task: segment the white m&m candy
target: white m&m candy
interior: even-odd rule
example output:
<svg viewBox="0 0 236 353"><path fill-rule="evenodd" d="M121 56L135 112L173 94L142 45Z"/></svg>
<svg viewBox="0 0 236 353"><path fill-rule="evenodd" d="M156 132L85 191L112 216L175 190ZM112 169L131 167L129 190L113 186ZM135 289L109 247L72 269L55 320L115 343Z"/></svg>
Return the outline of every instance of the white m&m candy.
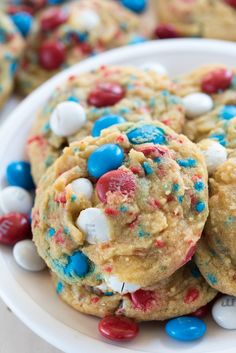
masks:
<svg viewBox="0 0 236 353"><path fill-rule="evenodd" d="M58 136L65 137L72 135L79 131L81 127L85 124L86 120L86 114L84 109L79 103L71 101L66 101L58 104L52 113L50 119L50 126L54 134Z"/></svg>
<svg viewBox="0 0 236 353"><path fill-rule="evenodd" d="M13 212L30 214L33 204L33 199L31 194L23 188L15 186L9 186L0 191L0 207L2 211L4 214Z"/></svg>
<svg viewBox="0 0 236 353"><path fill-rule="evenodd" d="M144 70L148 70L149 72L149 70L154 71L159 74L162 75L166 75L166 76L168 75L168 71L167 70L164 66L157 62L146 62L141 65L140 64L140 68Z"/></svg>
<svg viewBox="0 0 236 353"><path fill-rule="evenodd" d="M81 28L85 30L91 30L97 27L100 23L100 18L96 12L92 10L88 9L86 10L82 10L79 14L79 18L78 16L77 20Z"/></svg>
<svg viewBox="0 0 236 353"><path fill-rule="evenodd" d="M87 241L91 244L102 243L109 241L109 225L106 217L101 209L95 208L88 208L84 210L80 212L80 214L76 221L76 223L77 227L82 230L81 231L85 233Z"/></svg>
<svg viewBox="0 0 236 353"><path fill-rule="evenodd" d="M23 240L17 243L16 243L13 249L13 255L15 260L18 265L26 270L31 271L40 271L47 267L45 263L39 255L38 255L36 247L32 240Z"/></svg>
<svg viewBox="0 0 236 353"><path fill-rule="evenodd" d="M213 174L217 168L227 160L227 152L226 148L219 143L213 140L207 139L206 140L202 140L199 144L200 147L203 155L205 159L208 171L209 174Z"/></svg>
<svg viewBox="0 0 236 353"><path fill-rule="evenodd" d="M76 195L81 194L87 198L87 199L91 199L93 192L93 185L90 181L89 179L83 178L79 178L71 182L71 184L70 184L73 191Z"/></svg>
<svg viewBox="0 0 236 353"><path fill-rule="evenodd" d="M225 295L217 300L213 306L212 311L212 315L216 323L220 326L226 329L236 329L236 297L230 296Z"/></svg>
<svg viewBox="0 0 236 353"><path fill-rule="evenodd" d="M183 103L185 107L187 117L191 119L193 119L209 112L213 109L214 104L212 98L208 95L204 93L193 93L188 95L183 98Z"/></svg>
<svg viewBox="0 0 236 353"><path fill-rule="evenodd" d="M141 287L138 285L120 281L116 276L112 275L110 276L106 276L105 279L107 286L115 292L117 292L121 294L132 293L137 291Z"/></svg>

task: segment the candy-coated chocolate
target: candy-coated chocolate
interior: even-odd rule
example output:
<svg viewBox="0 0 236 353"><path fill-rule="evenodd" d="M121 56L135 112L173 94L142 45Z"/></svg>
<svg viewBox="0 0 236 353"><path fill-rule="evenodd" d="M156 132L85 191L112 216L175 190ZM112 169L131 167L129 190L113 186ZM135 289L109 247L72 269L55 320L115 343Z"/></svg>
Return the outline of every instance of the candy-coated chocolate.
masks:
<svg viewBox="0 0 236 353"><path fill-rule="evenodd" d="M26 270L35 272L42 271L46 266L45 262L42 259L38 254L36 247L32 240L21 240L14 245L13 251L13 255L16 262L19 266Z"/></svg>
<svg viewBox="0 0 236 353"><path fill-rule="evenodd" d="M22 188L17 186L9 186L0 191L0 208L4 214L11 213L11 212L24 213L28 214L32 211L31 210L33 204L33 200L31 195L29 192Z"/></svg>
<svg viewBox="0 0 236 353"><path fill-rule="evenodd" d="M133 195L135 191L136 186L135 183L135 179L133 174L122 170L113 170L103 175L98 181L96 185L96 188L97 194L99 198L102 202L106 202L107 198L107 193L110 192L110 193L117 192L122 195L128 196L129 197Z"/></svg>
<svg viewBox="0 0 236 353"><path fill-rule="evenodd" d="M213 318L218 325L225 329L230 329L228 330L236 329L236 297L230 296L225 295L218 299L214 304L212 308L212 314Z"/></svg>
<svg viewBox="0 0 236 353"><path fill-rule="evenodd" d="M66 265L65 272L68 276L73 276L75 275L79 277L84 277L89 271L89 261L86 255L84 254L80 251L75 251L68 259L68 264Z"/></svg>
<svg viewBox="0 0 236 353"><path fill-rule="evenodd" d="M68 13L62 9L61 9L57 7L53 8L50 8L46 11L44 12L40 22L41 29L44 31L49 31L53 30L62 24L65 23L68 17Z"/></svg>
<svg viewBox="0 0 236 353"><path fill-rule="evenodd" d="M71 185L73 191L76 195L81 194L88 199L91 199L93 192L93 185L89 179L83 178L79 178L74 180L73 180L70 185Z"/></svg>
<svg viewBox="0 0 236 353"><path fill-rule="evenodd" d="M89 95L87 100L89 104L99 108L102 107L112 106L119 102L120 100L124 98L125 94L125 92L121 85L117 83L109 82L102 82L97 85L93 91L91 91Z"/></svg>
<svg viewBox="0 0 236 353"><path fill-rule="evenodd" d="M115 292L119 292L117 293L124 294L131 293L135 292L140 289L140 286L136 284L125 282L120 281L115 275L105 276L105 281L108 287L114 291Z"/></svg>
<svg viewBox="0 0 236 353"><path fill-rule="evenodd" d="M123 123L126 121L122 116L118 115L106 115L99 118L99 119L95 121L92 131L92 133L91 133L93 137L97 137L100 136L102 130L111 126Z"/></svg>
<svg viewBox="0 0 236 353"><path fill-rule="evenodd" d="M32 178L30 169L30 165L28 162L22 161L11 162L7 167L6 172L6 178L9 185L14 186L18 186L23 188L27 190L31 190L34 189L34 183Z"/></svg>
<svg viewBox="0 0 236 353"><path fill-rule="evenodd" d="M134 12L139 14L145 11L145 10L147 6L147 0L120 0L121 4L126 7L130 10Z"/></svg>
<svg viewBox="0 0 236 353"><path fill-rule="evenodd" d="M193 119L209 112L213 109L214 104L212 98L208 95L204 93L193 93L188 95L183 98L183 102L186 110L186 113L187 117Z"/></svg>
<svg viewBox="0 0 236 353"><path fill-rule="evenodd" d="M29 217L28 215L19 213L10 213L0 217L0 243L2 244L9 245L13 245L19 241L31 237L31 229Z"/></svg>
<svg viewBox="0 0 236 353"><path fill-rule="evenodd" d="M125 317L119 316L107 316L101 320L98 327L99 331L104 337L114 341L127 341L132 339L136 337L139 331L139 327L137 323L133 320Z"/></svg>
<svg viewBox="0 0 236 353"><path fill-rule="evenodd" d="M11 17L14 23L19 30L23 36L23 37L27 37L31 29L32 25L33 18L32 17L29 13L25 12L18 12L11 16Z"/></svg>
<svg viewBox="0 0 236 353"><path fill-rule="evenodd" d="M232 71L223 68L219 68L212 71L206 74L203 78L201 83L201 87L202 91L208 94L214 94L222 90L226 90L230 87L233 76L233 75Z"/></svg>
<svg viewBox="0 0 236 353"><path fill-rule="evenodd" d="M165 134L163 130L157 127L150 125L143 125L142 127L136 128L132 130L127 133L127 136L129 140L132 144L140 144L147 143L151 142L155 144L165 144L166 142Z"/></svg>
<svg viewBox="0 0 236 353"><path fill-rule="evenodd" d="M45 42L40 46L38 56L39 54L39 62L42 67L46 70L55 70L57 69L64 63L65 59L65 55L66 55L64 46L61 42L53 41L48 41L46 42Z"/></svg>
<svg viewBox="0 0 236 353"><path fill-rule="evenodd" d="M176 30L173 25L169 24L159 24L156 28L154 32L154 34L157 38L162 39L169 39L176 38L180 37L180 36Z"/></svg>
<svg viewBox="0 0 236 353"><path fill-rule="evenodd" d="M182 316L184 317L179 317L168 321L165 328L168 335L173 338L180 341L193 341L199 339L205 335L206 331L206 324L202 320L195 317L187 316Z"/></svg>
<svg viewBox="0 0 236 353"><path fill-rule="evenodd" d="M106 144L98 148L93 152L91 154L88 160L88 172L90 176L97 178L101 177L102 175L111 170L114 170L118 168L122 165L124 158L124 152L122 148L118 145L114 144Z"/></svg>

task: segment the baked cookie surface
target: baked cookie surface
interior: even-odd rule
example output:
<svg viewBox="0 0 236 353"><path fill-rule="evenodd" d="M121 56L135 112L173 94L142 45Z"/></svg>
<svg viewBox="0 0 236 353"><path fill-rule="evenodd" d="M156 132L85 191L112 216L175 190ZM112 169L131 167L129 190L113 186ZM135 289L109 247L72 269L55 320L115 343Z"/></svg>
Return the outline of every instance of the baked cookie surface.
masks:
<svg viewBox="0 0 236 353"><path fill-rule="evenodd" d="M12 22L10 18L4 13L0 11L0 78L0 107L4 105L5 102L11 93L13 89L15 72L17 67L17 63L20 56L23 50L24 46L24 41Z"/></svg>
<svg viewBox="0 0 236 353"><path fill-rule="evenodd" d="M86 58L100 53L106 50L131 43L138 35L141 36L142 32L140 26L139 17L125 8L115 1L103 0L81 0L67 3L61 6L49 7L38 14L35 21L27 42L27 50L21 64L18 77L18 88L21 93L27 94L56 73L65 68Z"/></svg>
<svg viewBox="0 0 236 353"><path fill-rule="evenodd" d="M199 242L195 258L201 272L210 285L223 293L236 296L236 243L235 239L236 233L236 228L235 224L236 220L236 160L234 153L222 164L218 167L210 180L210 193L209 208L210 212L208 220L205 227L204 234Z"/></svg>
<svg viewBox="0 0 236 353"><path fill-rule="evenodd" d="M188 140L185 136L176 134L173 130L159 122L151 123L135 123L117 125L103 131L100 137L94 138L90 136L78 142L73 142L47 171L41 179L37 191L36 200L33 212L33 229L34 239L40 255L44 259L51 270L68 283L72 284L97 286L102 280L111 284L125 282L128 292L152 285L169 276L191 259L195 251L196 243L200 238L208 213L208 198L207 173L204 160L198 147Z"/></svg>
<svg viewBox="0 0 236 353"><path fill-rule="evenodd" d="M94 125L100 118L112 115L118 116L121 120L131 122L159 120L166 124L178 132L181 132L185 121L185 114L183 105L181 99L177 97L177 87L168 77L162 76L151 70L147 71L132 67L102 67L91 72L71 77L64 84L60 84L43 108L38 114L32 128L28 141L28 152L32 168L32 172L34 179L37 184L41 176L60 154L63 148L70 142L86 136L93 132ZM50 122L54 111L58 112L58 105L63 102L69 102L75 105L80 105L84 108L86 115L86 119L81 126L68 136L58 136L57 131L53 132ZM65 107L66 111L66 116L70 114Z"/></svg>
<svg viewBox="0 0 236 353"><path fill-rule="evenodd" d="M157 2L157 15L160 22L164 24L171 24L177 35L180 36L196 37L211 38L229 40L236 40L236 6L234 1L228 0L196 0L192 1L174 0L161 0Z"/></svg>
<svg viewBox="0 0 236 353"><path fill-rule="evenodd" d="M134 319L138 321L163 320L192 313L209 302L216 296L217 292L207 284L194 263L191 262L186 265L177 271L170 277L149 288L141 289L128 295L124 295L112 291L104 284L97 287L81 286L66 283L53 274L53 279L58 295L68 304L80 312L96 316L103 317L113 314L126 316Z"/></svg>

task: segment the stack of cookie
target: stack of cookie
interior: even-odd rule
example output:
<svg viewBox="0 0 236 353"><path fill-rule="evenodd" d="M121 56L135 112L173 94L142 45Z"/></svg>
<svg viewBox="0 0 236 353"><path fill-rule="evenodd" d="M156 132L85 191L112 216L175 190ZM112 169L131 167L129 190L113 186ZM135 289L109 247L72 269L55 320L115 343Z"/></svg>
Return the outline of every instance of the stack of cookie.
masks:
<svg viewBox="0 0 236 353"><path fill-rule="evenodd" d="M109 315L121 315L141 321L166 319L192 313L212 300L216 295L218 290L224 293L233 294L233 281L235 277L233 240L235 215L234 202L234 154L233 115L235 99L234 71L221 65L211 65L197 70L173 81L151 69L140 69L132 67L102 67L89 73L69 77L67 82L57 88L47 103L38 114L28 140L28 150L34 178L38 185L32 223L34 238L38 251L49 267L58 293L64 301L81 312L101 317ZM225 203L223 212L218 201ZM208 176L210 176L210 189L208 192ZM207 120L211 128L205 127ZM219 130L225 138L220 138Z"/></svg>

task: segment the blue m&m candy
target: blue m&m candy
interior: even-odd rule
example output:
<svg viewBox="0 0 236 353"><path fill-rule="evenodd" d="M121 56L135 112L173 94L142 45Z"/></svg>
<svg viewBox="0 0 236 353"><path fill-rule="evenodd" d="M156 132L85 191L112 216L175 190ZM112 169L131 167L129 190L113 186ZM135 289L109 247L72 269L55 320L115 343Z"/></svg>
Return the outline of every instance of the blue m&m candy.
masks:
<svg viewBox="0 0 236 353"><path fill-rule="evenodd" d="M139 127L134 129L127 133L127 136L129 140L132 144L137 144L150 143L159 144L161 145L166 143L166 139L164 130L158 127L150 125L143 125Z"/></svg>
<svg viewBox="0 0 236 353"><path fill-rule="evenodd" d="M75 275L79 277L84 277L89 271L89 260L87 256L85 255L80 251L76 251L75 253L68 258L68 263L65 269L65 274L69 276L71 276Z"/></svg>
<svg viewBox="0 0 236 353"><path fill-rule="evenodd" d="M206 325L203 320L199 319L195 317L187 316L183 316L185 317L181 317L170 320L166 325L165 329L167 334L171 337L177 340L182 341L193 341L203 337L206 331Z"/></svg>
<svg viewBox="0 0 236 353"><path fill-rule="evenodd" d="M227 120L231 120L232 118L236 117L236 106L232 105L228 105L230 106L224 106L221 110L219 114L221 119Z"/></svg>
<svg viewBox="0 0 236 353"><path fill-rule="evenodd" d="M33 20L31 15L25 12L18 12L11 16L14 23L18 29L21 33L23 37L27 37L31 29Z"/></svg>
<svg viewBox="0 0 236 353"><path fill-rule="evenodd" d="M106 144L98 148L93 152L91 154L88 160L88 172L90 176L97 178L101 177L101 176L109 171L117 169L122 165L124 158L124 152L122 148L118 145L114 144Z"/></svg>
<svg viewBox="0 0 236 353"><path fill-rule="evenodd" d="M92 135L93 137L97 137L100 136L102 130L111 126L123 123L126 121L122 116L116 115L107 115L100 117L95 123L92 130Z"/></svg>
<svg viewBox="0 0 236 353"><path fill-rule="evenodd" d="M132 11L138 13L142 13L146 8L147 4L147 0L120 0L121 4Z"/></svg>
<svg viewBox="0 0 236 353"><path fill-rule="evenodd" d="M23 188L27 190L31 190L35 188L34 183L32 178L30 169L30 165L28 162L22 161L16 161L18 162L13 162L8 165L7 167L6 174L6 178L9 185L14 186L18 186Z"/></svg>

